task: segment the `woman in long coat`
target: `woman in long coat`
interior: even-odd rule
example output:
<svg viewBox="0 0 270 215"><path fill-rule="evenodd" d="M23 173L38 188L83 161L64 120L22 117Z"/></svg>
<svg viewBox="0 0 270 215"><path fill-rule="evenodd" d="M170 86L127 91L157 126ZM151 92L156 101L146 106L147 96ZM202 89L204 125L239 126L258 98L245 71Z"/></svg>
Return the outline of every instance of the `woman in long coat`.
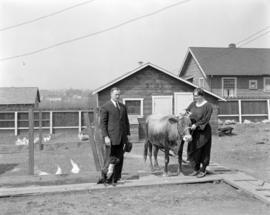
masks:
<svg viewBox="0 0 270 215"><path fill-rule="evenodd" d="M204 98L204 91L200 88L196 88L193 93L194 101L190 104L186 110L190 114L190 118L192 122L191 130L192 136L192 140L188 146L188 157L191 163L193 171L190 175L200 177L204 177L206 174L206 168L210 162L210 157L212 140L212 136L211 127L209 123L213 109L211 104Z"/></svg>

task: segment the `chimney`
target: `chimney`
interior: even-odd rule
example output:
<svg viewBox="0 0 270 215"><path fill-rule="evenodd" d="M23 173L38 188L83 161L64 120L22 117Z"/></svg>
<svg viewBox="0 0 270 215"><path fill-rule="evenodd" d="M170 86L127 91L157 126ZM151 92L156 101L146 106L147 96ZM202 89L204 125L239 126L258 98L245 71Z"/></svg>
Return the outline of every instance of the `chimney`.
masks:
<svg viewBox="0 0 270 215"><path fill-rule="evenodd" d="M231 43L227 46L230 48L236 48L236 44L235 43Z"/></svg>

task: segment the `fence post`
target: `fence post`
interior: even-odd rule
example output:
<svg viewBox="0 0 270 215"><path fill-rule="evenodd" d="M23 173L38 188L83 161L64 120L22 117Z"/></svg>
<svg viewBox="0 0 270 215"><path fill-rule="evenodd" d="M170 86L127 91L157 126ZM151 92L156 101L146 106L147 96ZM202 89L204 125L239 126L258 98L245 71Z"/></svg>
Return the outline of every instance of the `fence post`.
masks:
<svg viewBox="0 0 270 215"><path fill-rule="evenodd" d="M54 133L53 132L53 113L54 112L50 111L50 134Z"/></svg>
<svg viewBox="0 0 270 215"><path fill-rule="evenodd" d="M29 154L29 173L30 175L34 175L34 116L33 107L29 109L29 114L28 118L29 122L29 140L28 144Z"/></svg>
<svg viewBox="0 0 270 215"><path fill-rule="evenodd" d="M241 101L239 98L238 103L238 107L239 121L240 125L242 122L242 110L241 105Z"/></svg>
<svg viewBox="0 0 270 215"><path fill-rule="evenodd" d="M78 127L78 132L81 133L82 129L82 125L81 121L82 117L81 119L82 113L82 111L78 111L78 123L79 129Z"/></svg>
<svg viewBox="0 0 270 215"><path fill-rule="evenodd" d="M14 113L14 131L16 137L18 134L18 113L16 110Z"/></svg>
<svg viewBox="0 0 270 215"><path fill-rule="evenodd" d="M270 120L270 99L267 100L267 104L268 116L268 120Z"/></svg>
<svg viewBox="0 0 270 215"><path fill-rule="evenodd" d="M43 150L44 146L42 142L43 137L42 136L42 113L40 109L39 111L39 149L42 150Z"/></svg>

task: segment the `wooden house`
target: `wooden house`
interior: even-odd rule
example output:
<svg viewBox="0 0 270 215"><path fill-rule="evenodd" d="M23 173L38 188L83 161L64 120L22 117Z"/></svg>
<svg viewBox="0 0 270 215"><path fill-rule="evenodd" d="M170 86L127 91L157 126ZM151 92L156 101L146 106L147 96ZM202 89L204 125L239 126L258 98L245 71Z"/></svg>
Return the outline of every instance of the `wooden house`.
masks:
<svg viewBox="0 0 270 215"><path fill-rule="evenodd" d="M140 119L145 119L148 115L156 113L174 114L176 115L183 111L190 103L193 99L192 92L197 86L164 69L150 63L146 63L137 68L136 69L125 74L105 85L93 91L93 94L97 94L97 107L101 106L110 99L110 90L112 87L116 87L120 88L122 102L127 106L129 118L133 129L133 137L138 137L138 129L143 125L139 124ZM224 100L223 98L207 90L206 91L206 97L214 105L214 112L211 119L214 131L217 127L217 118L218 100Z"/></svg>
<svg viewBox="0 0 270 215"><path fill-rule="evenodd" d="M220 117L230 117L236 119L240 122L244 121L246 119L251 120L270 119L269 103L270 95L270 49L256 48L237 48L234 44L230 44L227 48L189 47L178 76L184 79L222 97L227 99L228 102L224 103L220 102Z"/></svg>

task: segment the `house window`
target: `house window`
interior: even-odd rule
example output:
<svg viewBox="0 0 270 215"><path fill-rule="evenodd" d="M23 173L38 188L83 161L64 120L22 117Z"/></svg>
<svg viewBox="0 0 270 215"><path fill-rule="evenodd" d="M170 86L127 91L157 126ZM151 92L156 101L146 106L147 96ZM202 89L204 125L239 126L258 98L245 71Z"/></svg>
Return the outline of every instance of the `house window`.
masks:
<svg viewBox="0 0 270 215"><path fill-rule="evenodd" d="M204 78L199 78L198 86L202 88L204 88Z"/></svg>
<svg viewBox="0 0 270 215"><path fill-rule="evenodd" d="M128 114L129 116L133 115L134 116L143 116L143 99L139 98L125 98L124 100L123 98L123 103L126 105Z"/></svg>
<svg viewBox="0 0 270 215"><path fill-rule="evenodd" d="M264 77L264 91L270 91L270 77Z"/></svg>
<svg viewBox="0 0 270 215"><path fill-rule="evenodd" d="M249 89L257 89L257 80L249 80Z"/></svg>
<svg viewBox="0 0 270 215"><path fill-rule="evenodd" d="M235 97L236 95L236 91L237 79L235 78L222 78L222 93L224 97Z"/></svg>

